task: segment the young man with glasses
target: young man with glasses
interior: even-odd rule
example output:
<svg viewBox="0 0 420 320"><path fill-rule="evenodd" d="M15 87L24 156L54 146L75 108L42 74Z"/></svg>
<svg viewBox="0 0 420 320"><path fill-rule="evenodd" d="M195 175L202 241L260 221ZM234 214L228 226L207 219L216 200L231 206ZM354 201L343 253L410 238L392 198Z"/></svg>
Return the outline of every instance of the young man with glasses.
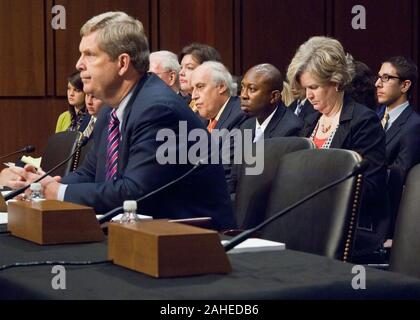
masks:
<svg viewBox="0 0 420 320"><path fill-rule="evenodd" d="M390 232L389 236L392 237L397 212L405 179L407 174L411 167L420 162L420 116L415 112L415 108L410 102L416 83L418 76L417 66L407 58L400 56L389 58L383 62L375 83L378 102L383 106L382 124L386 133L386 151L388 170L388 188L390 196L392 217Z"/></svg>

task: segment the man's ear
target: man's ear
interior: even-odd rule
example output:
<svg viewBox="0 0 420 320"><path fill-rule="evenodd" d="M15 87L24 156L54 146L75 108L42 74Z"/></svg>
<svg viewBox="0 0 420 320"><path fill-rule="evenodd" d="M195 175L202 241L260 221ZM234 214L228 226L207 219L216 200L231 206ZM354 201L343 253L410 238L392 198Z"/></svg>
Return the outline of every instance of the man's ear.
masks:
<svg viewBox="0 0 420 320"><path fill-rule="evenodd" d="M281 92L279 90L275 90L271 92L271 97L270 102L271 104L275 104L279 102L281 99Z"/></svg>
<svg viewBox="0 0 420 320"><path fill-rule="evenodd" d="M170 86L172 86L175 84L177 77L177 73L175 71L171 71L169 72L170 80Z"/></svg>
<svg viewBox="0 0 420 320"><path fill-rule="evenodd" d="M119 70L118 74L121 76L125 74L127 72L129 64L131 63L131 59L129 55L127 53L123 53L118 56L118 62Z"/></svg>
<svg viewBox="0 0 420 320"><path fill-rule="evenodd" d="M219 94L221 94L225 93L228 89L227 85L224 83L222 82L219 84L218 85L219 91L218 89Z"/></svg>
<svg viewBox="0 0 420 320"><path fill-rule="evenodd" d="M401 90L403 93L407 93L410 88L412 83L411 80L405 80L402 82L402 86Z"/></svg>

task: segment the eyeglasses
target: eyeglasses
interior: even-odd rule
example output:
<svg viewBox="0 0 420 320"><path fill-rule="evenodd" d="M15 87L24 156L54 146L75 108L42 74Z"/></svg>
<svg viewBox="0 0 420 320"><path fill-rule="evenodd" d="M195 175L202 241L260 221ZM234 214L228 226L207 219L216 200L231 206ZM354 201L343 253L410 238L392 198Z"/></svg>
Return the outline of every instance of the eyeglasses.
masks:
<svg viewBox="0 0 420 320"><path fill-rule="evenodd" d="M403 79L397 76L393 76L386 74L381 75L383 76L377 75L377 76L376 80L380 79L383 83L387 82L391 79L398 79L402 80Z"/></svg>

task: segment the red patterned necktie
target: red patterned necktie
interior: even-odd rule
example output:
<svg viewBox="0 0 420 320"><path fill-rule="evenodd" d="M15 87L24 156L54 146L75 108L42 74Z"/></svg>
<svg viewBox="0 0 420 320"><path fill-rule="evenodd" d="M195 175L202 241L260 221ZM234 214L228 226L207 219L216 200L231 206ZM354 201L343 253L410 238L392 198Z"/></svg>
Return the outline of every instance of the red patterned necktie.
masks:
<svg viewBox="0 0 420 320"><path fill-rule="evenodd" d="M118 160L118 152L120 139L119 122L116 114L116 110L113 110L110 114L110 119L108 129L107 148L106 171L106 180L112 180L116 174L117 170Z"/></svg>
<svg viewBox="0 0 420 320"><path fill-rule="evenodd" d="M210 119L208 126L207 125L207 129L211 134L212 130L216 127L218 121L216 119L212 119L211 121Z"/></svg>

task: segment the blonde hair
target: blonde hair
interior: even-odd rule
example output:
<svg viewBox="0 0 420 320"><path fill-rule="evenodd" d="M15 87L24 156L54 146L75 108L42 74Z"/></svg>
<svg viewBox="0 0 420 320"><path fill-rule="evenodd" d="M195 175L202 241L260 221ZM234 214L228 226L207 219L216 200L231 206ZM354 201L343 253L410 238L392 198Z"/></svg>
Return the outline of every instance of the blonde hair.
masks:
<svg viewBox="0 0 420 320"><path fill-rule="evenodd" d="M102 14L95 16L86 22L82 27L80 31L80 35L85 36L97 31L98 46L114 60L122 53L127 53L130 57L134 67L141 73L147 72L149 65L149 48L147 38L142 23L138 20L130 16L123 12L107 12Z"/></svg>
<svg viewBox="0 0 420 320"><path fill-rule="evenodd" d="M294 100L294 97L290 86L288 82L284 81L283 82L283 89L281 93L282 100L285 106L289 106Z"/></svg>
<svg viewBox="0 0 420 320"><path fill-rule="evenodd" d="M332 38L321 36L317 36L311 38L299 47L288 68L287 75L288 80L292 88L301 89L300 82L300 76L305 72L309 72L317 80L322 84L326 84L330 82L338 84L338 89L341 91L350 84L355 71L353 60L351 56L346 54L341 43L337 40Z"/></svg>

